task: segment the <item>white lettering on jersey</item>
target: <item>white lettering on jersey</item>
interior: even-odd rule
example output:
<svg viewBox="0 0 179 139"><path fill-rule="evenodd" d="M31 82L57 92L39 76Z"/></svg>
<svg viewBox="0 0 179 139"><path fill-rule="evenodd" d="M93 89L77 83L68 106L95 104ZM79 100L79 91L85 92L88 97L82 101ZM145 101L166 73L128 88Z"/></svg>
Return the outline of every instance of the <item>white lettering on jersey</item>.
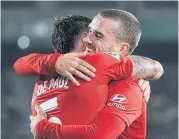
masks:
<svg viewBox="0 0 179 139"><path fill-rule="evenodd" d="M125 106L120 105L122 104L114 103L109 103L106 105L111 107L114 106L120 108L118 109L126 110Z"/></svg>
<svg viewBox="0 0 179 139"><path fill-rule="evenodd" d="M50 99L49 100L44 102L39 105L44 112L47 112L52 110L56 108L57 108L58 104L57 101L57 97Z"/></svg>
<svg viewBox="0 0 179 139"><path fill-rule="evenodd" d="M38 94L36 95L39 95L45 92L46 90L47 81L44 81L44 83L40 85L39 84L38 90Z"/></svg>
<svg viewBox="0 0 179 139"><path fill-rule="evenodd" d="M54 85L54 81L55 83L54 79L54 78L50 80L50 82L49 89L51 89Z"/></svg>
<svg viewBox="0 0 179 139"><path fill-rule="evenodd" d="M68 79L66 79L64 85L64 89L68 89Z"/></svg>
<svg viewBox="0 0 179 139"><path fill-rule="evenodd" d="M68 79L66 77L60 76L62 77L58 77L55 79L53 78L49 81L45 81L41 84L39 85L38 86L37 92L38 90L37 95L38 96L42 94L51 89L58 88L68 89L69 88L68 83Z"/></svg>
<svg viewBox="0 0 179 139"><path fill-rule="evenodd" d="M59 79L58 77L55 81L53 88L60 88L64 87L62 86L59 87L58 83L59 85ZM62 77L61 76L61 78L62 78ZM61 80L60 79L60 81L61 81Z"/></svg>

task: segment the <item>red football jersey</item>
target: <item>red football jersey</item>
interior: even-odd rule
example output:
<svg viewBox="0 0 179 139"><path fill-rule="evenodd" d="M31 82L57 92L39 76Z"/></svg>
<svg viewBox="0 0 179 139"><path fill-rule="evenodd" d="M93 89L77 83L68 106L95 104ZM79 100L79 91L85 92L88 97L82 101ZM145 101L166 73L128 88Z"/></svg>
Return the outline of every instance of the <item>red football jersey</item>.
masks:
<svg viewBox="0 0 179 139"><path fill-rule="evenodd" d="M72 126L74 125L65 126L61 127L60 125L56 125L48 122L46 126L42 120L42 126L37 128L43 135L43 131L48 137L47 130L52 136L52 134L56 137L57 135L62 134L62 137L70 137L80 139L80 138L85 139L85 137L95 138L97 135L97 138L103 138L110 139L115 138L120 134L121 134L117 139L145 139L146 133L146 104L142 99L142 105L139 105L141 97L136 97L141 95L134 95L141 93L140 89L135 87L136 81L132 81L131 83L131 79L129 84L123 83L127 81L129 83L129 80L118 82L113 82L109 87L109 97L108 102L106 106L99 114L95 119L95 121L88 125ZM21 58L16 62L14 67L17 73L25 75L36 75L41 74L52 77L50 76L54 74L54 70L53 66L59 55L59 54L31 54ZM62 81L64 78L60 79L62 80L60 85L52 79L50 86L62 86L66 87L66 82ZM43 92L45 88L41 85L39 89L39 93ZM125 127L126 128L125 123L129 126L124 132ZM93 89L91 89L89 93L93 93ZM119 88L126 88L126 90L122 90ZM49 101L48 103L55 101L52 99L54 101ZM129 92L131 97L128 96ZM121 121L122 118L125 122ZM47 77L41 77L45 79ZM56 104L53 104L55 108ZM137 111L136 107L139 108ZM141 115L139 114L141 110ZM54 119L58 121L58 119Z"/></svg>
<svg viewBox="0 0 179 139"><path fill-rule="evenodd" d="M61 125L47 122L45 119L36 124L35 131L37 136L45 137L49 139L106 139L145 139L146 135L146 116L145 118L146 110L146 104L143 97L143 93L138 85L138 79L130 78L125 80L114 82L111 83L109 89L109 96L105 107L100 111L98 115L93 122L87 125Z"/></svg>
<svg viewBox="0 0 179 139"><path fill-rule="evenodd" d="M103 108L107 98L108 94L108 83L112 80L119 80L124 79L132 75L132 65L131 61L123 57L122 59L118 54L110 53L94 53L82 58L97 69L96 76L89 82L84 81L79 79L80 87L74 85L65 78L59 75L53 77L47 76L40 76L36 83L33 95L32 104L32 111L33 115L36 115L35 109L35 105L39 105L46 113L49 121L59 123L66 124L64 125L71 124L89 124L97 115L99 111Z"/></svg>

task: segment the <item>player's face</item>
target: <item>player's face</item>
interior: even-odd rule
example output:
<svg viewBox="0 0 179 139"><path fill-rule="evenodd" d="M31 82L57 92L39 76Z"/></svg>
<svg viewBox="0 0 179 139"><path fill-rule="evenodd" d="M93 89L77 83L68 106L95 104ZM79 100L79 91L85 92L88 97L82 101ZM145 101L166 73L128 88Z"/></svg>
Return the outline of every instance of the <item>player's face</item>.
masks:
<svg viewBox="0 0 179 139"><path fill-rule="evenodd" d="M95 52L114 52L121 53L121 47L120 42L116 40L116 31L119 25L119 23L113 20L109 19L107 19L101 16L102 15L97 15L89 25L89 32L88 34L83 40L87 48L92 50Z"/></svg>

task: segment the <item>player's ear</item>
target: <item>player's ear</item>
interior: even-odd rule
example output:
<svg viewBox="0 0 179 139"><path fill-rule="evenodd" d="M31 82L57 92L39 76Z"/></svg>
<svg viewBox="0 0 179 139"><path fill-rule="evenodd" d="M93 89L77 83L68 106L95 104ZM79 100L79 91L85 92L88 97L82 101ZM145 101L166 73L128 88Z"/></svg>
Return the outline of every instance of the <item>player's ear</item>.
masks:
<svg viewBox="0 0 179 139"><path fill-rule="evenodd" d="M88 34L87 32L82 32L80 38L81 42L84 43L83 40Z"/></svg>
<svg viewBox="0 0 179 139"><path fill-rule="evenodd" d="M89 34L87 32L83 32L81 35L81 39L83 39Z"/></svg>
<svg viewBox="0 0 179 139"><path fill-rule="evenodd" d="M120 43L121 46L120 49L121 54L126 55L127 55L127 54L129 51L129 44L125 42Z"/></svg>

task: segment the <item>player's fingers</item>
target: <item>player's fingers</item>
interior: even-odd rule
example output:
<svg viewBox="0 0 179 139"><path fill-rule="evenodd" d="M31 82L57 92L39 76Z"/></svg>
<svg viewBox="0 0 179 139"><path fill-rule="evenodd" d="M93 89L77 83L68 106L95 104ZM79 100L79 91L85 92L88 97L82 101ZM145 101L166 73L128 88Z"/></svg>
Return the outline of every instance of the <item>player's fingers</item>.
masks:
<svg viewBox="0 0 179 139"><path fill-rule="evenodd" d="M34 126L32 122L30 124L30 129L32 134L34 134L34 133L33 127L34 129L33 125Z"/></svg>
<svg viewBox="0 0 179 139"><path fill-rule="evenodd" d="M145 101L148 102L148 100L150 96L151 91L150 87L149 87L145 89L144 94Z"/></svg>
<svg viewBox="0 0 179 139"><path fill-rule="evenodd" d="M28 118L32 121L34 117L33 115L32 115Z"/></svg>
<svg viewBox="0 0 179 139"><path fill-rule="evenodd" d="M151 91L146 97L145 99L147 103L149 100Z"/></svg>
<svg viewBox="0 0 179 139"><path fill-rule="evenodd" d="M139 86L141 87L144 81L145 80L141 79L139 81Z"/></svg>
<svg viewBox="0 0 179 139"><path fill-rule="evenodd" d="M30 125L31 131L33 128L33 123L31 121Z"/></svg>
<svg viewBox="0 0 179 139"><path fill-rule="evenodd" d="M73 73L73 75L75 75L80 78L86 81L90 81L91 79L79 71L78 70L74 70Z"/></svg>
<svg viewBox="0 0 179 139"><path fill-rule="evenodd" d="M94 72L96 72L96 69L91 65L83 60L80 59L79 62L79 64L85 67L91 71Z"/></svg>
<svg viewBox="0 0 179 139"><path fill-rule="evenodd" d="M37 113L38 114L39 114L44 117L46 118L48 116L46 114L38 104L37 106L36 104L35 109Z"/></svg>
<svg viewBox="0 0 179 139"><path fill-rule="evenodd" d="M31 126L31 133L34 134L34 132Z"/></svg>
<svg viewBox="0 0 179 139"><path fill-rule="evenodd" d="M144 92L145 90L149 85L150 87L149 82L149 81L144 81L141 87Z"/></svg>
<svg viewBox="0 0 179 139"><path fill-rule="evenodd" d="M146 97L150 92L150 86L147 86L144 91L144 97Z"/></svg>
<svg viewBox="0 0 179 139"><path fill-rule="evenodd" d="M86 74L90 76L91 77L95 77L95 74L85 67L81 65L80 64L77 68L77 69Z"/></svg>
<svg viewBox="0 0 179 139"><path fill-rule="evenodd" d="M38 115L40 112L40 110L38 104L37 106L36 104L35 109Z"/></svg>
<svg viewBox="0 0 179 139"><path fill-rule="evenodd" d="M78 86L80 85L78 81L71 75L73 74L70 74L67 70L64 75L66 77L75 85Z"/></svg>

